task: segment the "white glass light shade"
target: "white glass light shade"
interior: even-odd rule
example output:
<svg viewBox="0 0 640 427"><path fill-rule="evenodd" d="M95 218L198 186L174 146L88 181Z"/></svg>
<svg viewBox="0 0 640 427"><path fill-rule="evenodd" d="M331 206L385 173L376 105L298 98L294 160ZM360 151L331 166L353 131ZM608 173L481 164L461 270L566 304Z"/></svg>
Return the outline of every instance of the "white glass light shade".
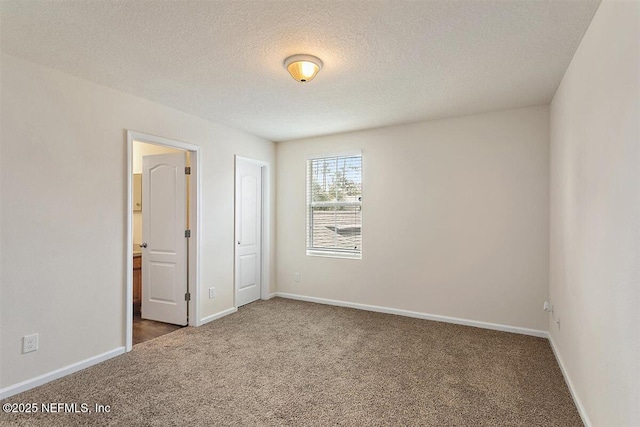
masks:
<svg viewBox="0 0 640 427"><path fill-rule="evenodd" d="M303 83L311 81L322 67L322 62L319 58L309 55L295 55L285 59L284 65L294 79Z"/></svg>

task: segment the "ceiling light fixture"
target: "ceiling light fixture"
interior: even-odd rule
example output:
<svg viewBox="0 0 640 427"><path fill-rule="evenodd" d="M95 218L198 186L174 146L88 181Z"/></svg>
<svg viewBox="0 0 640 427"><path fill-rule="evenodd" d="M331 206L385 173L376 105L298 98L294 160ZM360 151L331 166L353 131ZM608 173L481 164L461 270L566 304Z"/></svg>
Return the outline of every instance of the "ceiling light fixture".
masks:
<svg viewBox="0 0 640 427"><path fill-rule="evenodd" d="M304 83L312 80L323 66L322 60L314 56L301 54L299 55L294 55L287 58L284 62L284 66L295 80Z"/></svg>

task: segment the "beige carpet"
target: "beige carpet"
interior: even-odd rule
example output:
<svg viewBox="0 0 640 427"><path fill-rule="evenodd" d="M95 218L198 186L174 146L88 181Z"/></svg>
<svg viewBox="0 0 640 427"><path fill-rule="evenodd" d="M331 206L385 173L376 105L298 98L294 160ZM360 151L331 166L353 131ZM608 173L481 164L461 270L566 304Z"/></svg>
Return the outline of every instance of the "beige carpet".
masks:
<svg viewBox="0 0 640 427"><path fill-rule="evenodd" d="M348 426L578 426L582 424L547 340L501 332L275 298L250 304L237 313L198 328L186 328L136 346L132 352L6 400L10 402L72 402L111 405L110 414L0 414L0 424L56 426L86 425L141 426L260 426L264 425L313 426L343 425Z"/></svg>

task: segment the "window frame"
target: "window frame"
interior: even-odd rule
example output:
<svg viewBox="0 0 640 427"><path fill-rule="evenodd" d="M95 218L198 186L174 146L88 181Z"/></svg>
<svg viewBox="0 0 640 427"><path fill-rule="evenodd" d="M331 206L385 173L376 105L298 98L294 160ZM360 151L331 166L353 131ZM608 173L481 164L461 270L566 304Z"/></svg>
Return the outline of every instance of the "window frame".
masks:
<svg viewBox="0 0 640 427"><path fill-rule="evenodd" d="M307 256L313 256L346 259L362 259L363 250L362 246L362 228L363 218L362 214L363 206L362 198L363 192L363 185L364 165L362 151L351 151L308 155L305 160L305 186L306 198L305 213L306 217L305 222L305 247ZM309 179L311 175L309 169L311 161L321 159L346 158L348 157L360 157L360 201L356 202L351 201L321 202L312 203L312 193ZM341 207L360 206L361 236L361 240L359 250L332 248L325 249L311 246L308 246L309 242L313 242L313 207Z"/></svg>

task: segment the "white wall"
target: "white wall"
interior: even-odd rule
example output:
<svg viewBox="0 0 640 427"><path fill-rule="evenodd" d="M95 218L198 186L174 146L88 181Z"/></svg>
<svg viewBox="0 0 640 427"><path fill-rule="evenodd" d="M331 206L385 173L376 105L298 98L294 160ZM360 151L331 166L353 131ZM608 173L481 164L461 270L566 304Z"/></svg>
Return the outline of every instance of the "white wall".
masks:
<svg viewBox="0 0 640 427"><path fill-rule="evenodd" d="M541 307L548 294L548 215L549 145L548 106L527 108L287 142L277 144L277 275L279 292L387 307L547 331L547 322ZM331 153L361 148L363 156L363 260L352 260L305 256L305 157L310 154ZM294 272L301 272L301 283L294 282Z"/></svg>
<svg viewBox="0 0 640 427"><path fill-rule="evenodd" d="M637 426L640 421L640 120L640 2L605 1L600 6L569 67L551 105L551 234L550 295L560 322L560 328L551 320L550 333L586 419L594 426Z"/></svg>
<svg viewBox="0 0 640 427"><path fill-rule="evenodd" d="M3 54L1 61L1 225L1 285L0 386L4 387L125 345L126 203L126 130L130 129L200 145L202 164L201 316L205 317L233 307L234 195L234 153L275 163L275 144L263 139L177 111L154 103ZM35 353L21 354L21 337L32 333L40 333L40 349ZM216 285L217 298L209 300L207 289ZM272 220L271 229L275 234L275 224Z"/></svg>

